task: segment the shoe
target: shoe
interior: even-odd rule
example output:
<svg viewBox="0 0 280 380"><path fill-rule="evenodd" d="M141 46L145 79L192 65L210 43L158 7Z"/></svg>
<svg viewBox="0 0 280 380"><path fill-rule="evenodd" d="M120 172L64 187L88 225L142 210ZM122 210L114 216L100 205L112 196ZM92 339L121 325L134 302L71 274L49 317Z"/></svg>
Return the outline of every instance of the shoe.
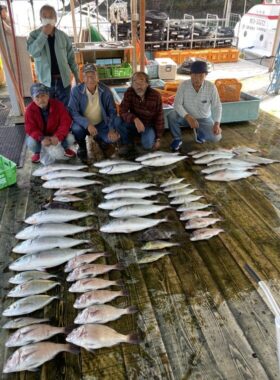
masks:
<svg viewBox="0 0 280 380"><path fill-rule="evenodd" d="M112 144L106 144L103 149L104 154L106 158L110 158L114 156L116 152L116 149L114 145Z"/></svg>
<svg viewBox="0 0 280 380"><path fill-rule="evenodd" d="M76 157L76 153L71 149L67 148L66 150L65 148L64 155L65 156L71 158L72 158Z"/></svg>
<svg viewBox="0 0 280 380"><path fill-rule="evenodd" d="M85 139L84 141L78 142L79 147L77 151L77 156L82 160L80 161L87 160L87 149Z"/></svg>
<svg viewBox="0 0 280 380"><path fill-rule="evenodd" d="M178 151L180 148L182 144L182 140L178 138L175 138L172 142L170 146L171 150L176 151Z"/></svg>
<svg viewBox="0 0 280 380"><path fill-rule="evenodd" d="M34 163L39 163L40 161L40 153L34 153L31 158L33 164Z"/></svg>

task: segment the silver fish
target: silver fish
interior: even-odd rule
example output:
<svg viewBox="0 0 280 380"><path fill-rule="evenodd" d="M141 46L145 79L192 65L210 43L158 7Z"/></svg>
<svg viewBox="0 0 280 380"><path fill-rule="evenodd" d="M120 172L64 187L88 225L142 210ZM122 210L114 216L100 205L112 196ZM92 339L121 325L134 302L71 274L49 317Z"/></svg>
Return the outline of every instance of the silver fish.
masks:
<svg viewBox="0 0 280 380"><path fill-rule="evenodd" d="M46 223L42 224L38 224L29 226L16 234L16 239L24 240L28 239L32 239L46 237L62 237L68 235L72 235L83 232L88 231L93 229L93 227L81 226L68 223Z"/></svg>
<svg viewBox="0 0 280 380"><path fill-rule="evenodd" d="M156 241L152 241L148 242L141 247L141 250L149 251L154 250L159 250L176 246L180 246L180 244L178 243L170 242L162 240L154 240Z"/></svg>
<svg viewBox="0 0 280 380"><path fill-rule="evenodd" d="M186 196L193 193L193 192L197 190L196 188L186 188L178 190L170 192L169 191L168 197L171 198L181 197Z"/></svg>
<svg viewBox="0 0 280 380"><path fill-rule="evenodd" d="M55 196L53 199L53 201L67 203L80 201L84 201L86 199L72 195L58 195L60 196Z"/></svg>
<svg viewBox="0 0 280 380"><path fill-rule="evenodd" d="M164 166L171 165L187 158L187 156L179 156L165 155L167 156L162 156L142 161L141 164L145 166L158 167Z"/></svg>
<svg viewBox="0 0 280 380"><path fill-rule="evenodd" d="M107 194L103 197L106 199L127 198L131 197L142 198L151 197L162 193L162 191L153 190L139 189L120 189L122 190L117 190L113 192Z"/></svg>
<svg viewBox="0 0 280 380"><path fill-rule="evenodd" d="M26 346L24 345L35 343L48 339L53 336L59 334L65 334L66 330L65 327L58 327L52 326L48 324L34 324L27 326L23 327L18 330L9 337L5 344L6 347L13 347Z"/></svg>
<svg viewBox="0 0 280 380"><path fill-rule="evenodd" d="M179 155L179 152L171 153L173 152L156 151L154 152L150 152L144 155L142 155L136 158L135 161L140 162L144 161L145 160L152 159L157 157L166 156L175 156Z"/></svg>
<svg viewBox="0 0 280 380"><path fill-rule="evenodd" d="M235 158L233 159L219 159L214 161L207 164L207 166L219 165L221 164L238 165L241 167L255 166L259 166L258 165L257 163L251 163L253 162L248 163L247 161L240 159Z"/></svg>
<svg viewBox="0 0 280 380"><path fill-rule="evenodd" d="M249 153L253 153L257 152L257 150L249 147L243 146L240 146L233 148L233 152L238 155Z"/></svg>
<svg viewBox="0 0 280 380"><path fill-rule="evenodd" d="M164 191L167 192L171 192L178 191L184 189L185 189L190 186L190 184L186 184L180 183L179 184L171 185L164 188Z"/></svg>
<svg viewBox="0 0 280 380"><path fill-rule="evenodd" d="M9 265L9 269L14 271L33 270L37 269L42 270L60 265L66 262L76 256L84 254L93 250L89 249L74 249L68 248L70 249L59 249L49 250L41 252L25 255L16 260Z"/></svg>
<svg viewBox="0 0 280 380"><path fill-rule="evenodd" d="M123 290L117 291L105 290L101 289L103 290L93 290L85 293L78 297L75 302L73 306L77 309L85 308L90 306L94 304L103 304L111 301L119 297L126 296L129 294L125 291Z"/></svg>
<svg viewBox="0 0 280 380"><path fill-rule="evenodd" d="M159 252L152 252L146 253L142 255L141 256L138 260L137 259L138 264L145 264L153 262L158 260L165 256L169 255L172 252L165 251L161 251Z"/></svg>
<svg viewBox="0 0 280 380"><path fill-rule="evenodd" d="M3 311L2 315L5 316L15 316L28 314L40 309L44 307L50 303L55 299L59 299L58 298L57 296L39 295L32 295L18 300L13 303L7 308Z"/></svg>
<svg viewBox="0 0 280 380"><path fill-rule="evenodd" d="M212 174L212 173L226 170L237 171L241 171L253 169L255 168L255 166L251 166L248 162L248 166L239 166L238 164L236 165L235 166L234 161L232 161L232 163L223 164L210 166L205 168L201 172L205 174Z"/></svg>
<svg viewBox="0 0 280 380"><path fill-rule="evenodd" d="M120 164L109 166L104 167L99 170L99 173L111 175L120 174L126 173L139 170L143 167L141 164L131 163L127 164Z"/></svg>
<svg viewBox="0 0 280 380"><path fill-rule="evenodd" d="M170 177L169 179L164 182L160 185L161 189L163 186L163 188L167 187L181 183L184 179L185 178L176 178Z"/></svg>
<svg viewBox="0 0 280 380"><path fill-rule="evenodd" d="M30 239L26 240L15 246L12 250L13 252L21 254L34 253L43 251L51 249L58 248L64 249L87 243L90 243L90 240L80 239L75 239L67 237L38 237L40 238Z"/></svg>
<svg viewBox="0 0 280 380"><path fill-rule="evenodd" d="M138 217L146 216L149 215L160 212L161 211L170 208L170 206L168 205L142 205L137 204L133 205L123 206L110 212L109 215L116 218Z"/></svg>
<svg viewBox="0 0 280 380"><path fill-rule="evenodd" d="M147 205L151 205L154 203L156 203L157 202L153 200L149 200L142 198L115 198L117 199L108 200L105 202L100 203L98 206L99 208L107 210L112 210L125 206L137 204Z"/></svg>
<svg viewBox="0 0 280 380"><path fill-rule="evenodd" d="M190 220L185 224L185 229L196 229L205 228L216 223L217 222L222 220L219 218L194 218Z"/></svg>
<svg viewBox="0 0 280 380"><path fill-rule="evenodd" d="M72 353L77 353L77 348L76 348L69 344L62 344L47 342L41 342L21 347L12 354L8 359L4 367L3 372L6 373L16 372L28 370L29 371L34 371L38 369L38 367L55 357L59 352L66 351Z"/></svg>
<svg viewBox="0 0 280 380"><path fill-rule="evenodd" d="M261 165L265 165L275 163L279 163L280 161L278 160L271 159L258 156L250 155L252 154L242 155L241 159L247 162Z"/></svg>
<svg viewBox="0 0 280 380"><path fill-rule="evenodd" d="M212 211L196 210L192 210L188 211L185 211L181 214L180 219L181 221L190 220L196 218L201 218L210 216L210 215L214 213Z"/></svg>
<svg viewBox="0 0 280 380"><path fill-rule="evenodd" d="M49 280L31 280L29 281L18 285L11 290L7 295L8 297L12 297L16 298L25 297L32 295L41 294L61 284L58 282L53 281Z"/></svg>
<svg viewBox="0 0 280 380"><path fill-rule="evenodd" d="M111 286L121 286L123 285L122 281L112 281L104 279L97 277L93 278L87 278L79 280L72 284L70 288L69 289L70 292L77 293L82 293L94 290L104 289Z"/></svg>
<svg viewBox="0 0 280 380"><path fill-rule="evenodd" d="M122 270L125 268L120 264L111 265L99 264L88 264L77 267L68 275L69 276L65 279L70 282L80 280L86 278L98 276L98 275L107 273L113 270Z"/></svg>
<svg viewBox="0 0 280 380"><path fill-rule="evenodd" d="M105 305L94 305L87 308L83 310L79 313L74 321L75 324L90 324L95 323L100 324L104 324L110 321L113 321L118 319L123 315L136 313L138 311L136 307L132 306L125 308L119 308L109 305L103 304Z"/></svg>
<svg viewBox="0 0 280 380"><path fill-rule="evenodd" d="M78 267L82 265L91 263L101 257L109 256L107 253L103 252L98 252L94 253L88 253L83 255L77 256L69 260L66 265L64 269L65 272L67 273Z"/></svg>
<svg viewBox="0 0 280 380"><path fill-rule="evenodd" d="M139 338L135 334L125 335L119 333L113 329L105 325L97 324L85 324L75 329L67 336L66 341L82 347L89 351L97 349L104 347L110 347L120 343L130 343L135 344L139 343Z"/></svg>
<svg viewBox="0 0 280 380"><path fill-rule="evenodd" d="M116 183L102 189L102 192L107 194L118 190L127 189L145 189L156 185L152 183L136 182L131 182L133 181L129 182L122 182Z"/></svg>
<svg viewBox="0 0 280 380"><path fill-rule="evenodd" d="M132 161L117 159L109 159L94 163L93 165L98 168L104 168L108 166L119 165L130 164L134 164L134 162Z"/></svg>
<svg viewBox="0 0 280 380"><path fill-rule="evenodd" d="M95 215L95 213L93 212L82 212L73 210L61 209L49 209L47 210L38 212L28 217L25 221L25 223L30 224L56 223L62 223L87 217L88 216Z"/></svg>
<svg viewBox="0 0 280 380"><path fill-rule="evenodd" d="M18 317L20 318L13 319L9 321L2 326L3 329L16 329L34 324L37 324L47 322L50 320L47 318L41 318L23 317Z"/></svg>
<svg viewBox="0 0 280 380"><path fill-rule="evenodd" d="M257 172L239 171L234 171L227 170L219 172L218 172L211 174L205 176L205 179L212 181L224 181L228 182L229 181L233 181L245 178L247 178L253 175L257 175L258 174Z"/></svg>
<svg viewBox="0 0 280 380"><path fill-rule="evenodd" d="M178 213L179 212L194 210L200 210L206 208L210 206L212 206L212 204L206 204L199 202L188 202L190 203L185 203L180 206L177 209Z"/></svg>
<svg viewBox="0 0 280 380"><path fill-rule="evenodd" d="M49 272L34 270L27 270L27 271L19 273L9 279L9 283L16 284L22 284L28 281L39 279L43 279L47 280L48 279L57 277L56 275L48 273Z"/></svg>
<svg viewBox="0 0 280 380"><path fill-rule="evenodd" d="M163 222L167 222L168 220L167 218L159 219L144 218L138 217L132 217L134 218L119 219L113 220L107 224L104 225L100 227L100 231L106 233L129 233L143 230L144 229L155 226Z"/></svg>
<svg viewBox="0 0 280 380"><path fill-rule="evenodd" d="M191 234L190 240L193 241L206 240L212 238L212 237L217 235L221 232L223 232L223 229L217 228L206 228L202 229L199 229L195 231Z"/></svg>
<svg viewBox="0 0 280 380"><path fill-rule="evenodd" d="M56 196L63 195L72 195L81 193L87 191L86 189L78 188L67 188L63 189L60 189L56 191L55 191L54 195Z"/></svg>
<svg viewBox="0 0 280 380"><path fill-rule="evenodd" d="M214 155L218 154L223 155L223 154L227 155L228 154L232 154L233 152L233 150L231 149L215 149L217 150L203 151L199 152L192 155L192 156L194 159L198 159L205 156L210 155Z"/></svg>
<svg viewBox="0 0 280 380"><path fill-rule="evenodd" d="M61 170L73 170L71 171L79 170L83 169L88 168L87 165L80 165L62 164L52 164L54 165L43 166L45 167L40 167L33 172L32 175L35 176L42 176L50 172Z"/></svg>
<svg viewBox="0 0 280 380"><path fill-rule="evenodd" d="M204 197L201 195L188 195L186 196L179 197L177 198L173 198L171 202L170 203L171 205L175 205L184 204L186 203L198 201L200 199Z"/></svg>
<svg viewBox="0 0 280 380"><path fill-rule="evenodd" d="M202 164L206 164L214 162L217 160L222 159L230 159L234 157L234 154L232 153L224 154L225 153L221 154L213 154L205 156L201 158L195 160L194 163L197 164L201 165Z"/></svg>
<svg viewBox="0 0 280 380"><path fill-rule="evenodd" d="M188 155L192 156L200 152L199 150L193 150L189 152L188 151Z"/></svg>
<svg viewBox="0 0 280 380"><path fill-rule="evenodd" d="M78 178L82 178L96 175L96 173L85 172L81 171L65 170L61 170L52 172L46 174L41 177L42 180L51 180L59 178L64 178L69 177L74 178L74 177Z"/></svg>
<svg viewBox="0 0 280 380"><path fill-rule="evenodd" d="M102 184L102 182L94 180L89 180L84 178L66 177L67 178L62 178L50 180L45 182L42 186L45 188L52 189L60 189L74 187L78 187L96 185Z"/></svg>

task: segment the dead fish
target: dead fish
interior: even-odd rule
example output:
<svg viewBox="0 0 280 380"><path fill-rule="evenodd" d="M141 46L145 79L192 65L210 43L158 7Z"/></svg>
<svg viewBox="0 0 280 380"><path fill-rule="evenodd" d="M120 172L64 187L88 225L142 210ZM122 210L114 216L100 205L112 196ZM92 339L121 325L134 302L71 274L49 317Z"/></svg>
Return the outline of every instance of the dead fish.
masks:
<svg viewBox="0 0 280 380"><path fill-rule="evenodd" d="M70 249L54 249L26 255L22 256L18 259L13 262L9 265L9 269L14 271L33 270L37 269L40 270L46 270L44 269L55 267L64 263L76 256L77 256L93 251L90 249L74 249L68 248Z"/></svg>
<svg viewBox="0 0 280 380"><path fill-rule="evenodd" d="M32 175L35 176L42 176L48 173L53 171L64 170L73 170L71 171L79 170L87 168L87 165L80 165L62 164L52 164L54 165L49 165L42 167L40 167L33 172Z"/></svg>
<svg viewBox="0 0 280 380"><path fill-rule="evenodd" d="M103 304L105 305L94 305L89 307L85 309L79 313L74 321L75 324L91 324L95 323L100 324L104 324L110 321L118 320L122 316L128 314L135 314L138 310L136 307L132 306L125 308L119 308L109 305Z"/></svg>
<svg viewBox="0 0 280 380"><path fill-rule="evenodd" d="M140 162L144 161L145 160L156 158L156 157L167 156L172 155L170 156L175 156L179 155L179 152L171 153L173 152L156 151L154 152L150 152L146 154L140 156L135 159L135 161Z"/></svg>
<svg viewBox="0 0 280 380"><path fill-rule="evenodd" d="M90 180L83 178L70 177L66 177L64 178L60 178L47 181L42 185L44 188L53 189L60 189L74 187L81 187L85 186L98 185L102 184L102 182L94 180Z"/></svg>
<svg viewBox="0 0 280 380"><path fill-rule="evenodd" d="M258 166L258 164L256 163L251 163L253 162L248 163L247 161L240 159L235 158L233 159L219 159L215 161L208 163L207 166L219 165L221 164L236 165L234 166L238 165L241 167L248 167L248 164L250 164L250 166Z"/></svg>
<svg viewBox="0 0 280 380"><path fill-rule="evenodd" d="M66 279L68 281L76 281L82 279L91 277L95 277L101 274L107 273L113 270L122 270L124 269L123 265L119 264L112 265L98 264L85 264L87 265L83 265L76 268L70 273Z"/></svg>
<svg viewBox="0 0 280 380"><path fill-rule="evenodd" d="M86 199L72 195L63 195L65 196L60 195L59 196L55 196L53 199L53 201L58 202L69 203L74 202L83 201Z"/></svg>
<svg viewBox="0 0 280 380"><path fill-rule="evenodd" d="M166 239L167 240L173 238L171 237L177 233L174 231L168 230L168 231L156 228L152 228L145 231L143 231L141 235L138 239L138 240L143 241L149 241Z"/></svg>
<svg viewBox="0 0 280 380"><path fill-rule="evenodd" d="M193 192L197 190L196 188L187 188L183 189L175 191L170 192L168 195L169 198L174 198L186 196L193 193Z"/></svg>
<svg viewBox="0 0 280 380"><path fill-rule="evenodd" d="M221 153L223 154L219 153L221 154L211 154L195 160L194 163L199 165L211 163L217 161L215 160L224 159L230 159L234 157L234 153L226 153L228 154Z"/></svg>
<svg viewBox="0 0 280 380"><path fill-rule="evenodd" d="M72 284L70 288L69 289L70 292L77 293L82 293L94 290L104 289L110 286L123 286L123 282L121 280L113 281L108 280L97 277L93 278L87 278L79 280Z"/></svg>
<svg viewBox="0 0 280 380"><path fill-rule="evenodd" d="M147 216L153 214L157 213L163 210L170 208L170 206L168 205L147 205L135 204L133 205L123 206L114 210L113 210L108 214L111 216L117 218L139 217Z"/></svg>
<svg viewBox="0 0 280 380"><path fill-rule="evenodd" d="M41 280L35 279L37 280L31 280L22 284L20 284L13 288L7 295L7 297L15 297L13 298L26 297L32 295L41 294L61 284L58 282L53 281L49 280Z"/></svg>
<svg viewBox="0 0 280 380"><path fill-rule="evenodd" d="M66 341L82 347L90 351L104 347L110 347L120 343L126 343L139 344L139 338L135 334L125 335L119 333L113 329L105 325L97 324L85 324L75 329L66 337Z"/></svg>
<svg viewBox="0 0 280 380"><path fill-rule="evenodd" d="M231 163L216 165L211 166L207 167L201 171L202 173L207 174L212 174L212 173L226 170L237 171L241 171L253 169L255 168L255 166L251 166L248 162L248 166L244 167L244 166L235 165L234 161L231 162Z"/></svg>
<svg viewBox="0 0 280 380"><path fill-rule="evenodd" d="M185 211L181 214L180 219L182 221L188 220L196 218L200 218L207 217L213 213L212 211L196 210L192 210L188 211Z"/></svg>
<svg viewBox="0 0 280 380"><path fill-rule="evenodd" d="M11 335L8 339L5 344L6 347L17 347L35 343L48 339L55 335L60 334L65 334L67 328L63 327L58 327L52 326L48 324L32 324L34 325L29 325L21 328Z"/></svg>
<svg viewBox="0 0 280 380"><path fill-rule="evenodd" d="M225 171L217 172L205 176L205 179L212 181L227 181L225 182L233 181L245 178L247 178L253 175L258 175L258 173L256 172L241 171L237 171L223 170Z"/></svg>
<svg viewBox="0 0 280 380"><path fill-rule="evenodd" d="M110 200L108 199L125 198L133 197L138 198L142 198L151 197L162 193L162 191L153 190L139 189L120 189L122 190L117 190L113 192L109 193L104 196L105 199Z"/></svg>
<svg viewBox="0 0 280 380"><path fill-rule="evenodd" d="M161 189L163 186L163 188L167 187L181 183L184 179L185 178L174 178L170 177L169 179L164 182L160 185Z"/></svg>
<svg viewBox="0 0 280 380"><path fill-rule="evenodd" d="M205 228L216 223L217 222L222 220L219 218L194 218L190 220L185 224L185 229L196 229Z"/></svg>
<svg viewBox="0 0 280 380"><path fill-rule="evenodd" d="M2 315L5 316L15 316L28 314L40 309L44 307L50 303L55 299L59 299L58 298L57 296L39 295L32 295L18 300L13 303L7 308L3 311Z"/></svg>
<svg viewBox="0 0 280 380"><path fill-rule="evenodd" d="M113 210L121 207L124 206L135 204L151 205L152 204L157 202L153 200L149 200L142 198L117 198L115 199L108 200L105 202L103 202L98 205L99 208L107 210Z"/></svg>
<svg viewBox="0 0 280 380"><path fill-rule="evenodd" d="M165 256L169 255L172 252L165 251L161 251L159 252L155 252L142 254L140 258L138 259L137 260L138 264L145 264L153 262L158 260Z"/></svg>
<svg viewBox="0 0 280 380"><path fill-rule="evenodd" d="M28 281L39 279L43 279L47 280L48 279L57 277L56 275L48 273L49 272L34 270L26 270L28 271L21 272L17 274L9 279L9 283L16 284L22 284Z"/></svg>
<svg viewBox="0 0 280 380"><path fill-rule="evenodd" d="M104 168L99 169L99 173L104 174L113 175L117 174L121 174L139 170L144 167L141 164L131 163L127 164L118 164L110 166L102 167Z"/></svg>
<svg viewBox="0 0 280 380"><path fill-rule="evenodd" d="M40 323L47 322L50 320L47 318L40 318L22 317L18 317L20 318L13 319L9 321L2 326L3 329L16 329L34 324L38 324Z"/></svg>
<svg viewBox="0 0 280 380"><path fill-rule="evenodd" d="M193 150L189 152L188 151L188 155L192 156L200 152L199 150Z"/></svg>
<svg viewBox="0 0 280 380"><path fill-rule="evenodd" d="M261 165L265 165L275 163L279 163L280 161L278 160L271 159L258 156L250 155L252 154L246 154L248 155L243 155L241 158L242 160L247 162Z"/></svg>
<svg viewBox="0 0 280 380"><path fill-rule="evenodd" d="M107 194L118 190L127 189L145 189L156 185L152 183L136 182L131 182L133 181L129 182L121 182L113 184L102 189L102 192Z"/></svg>
<svg viewBox="0 0 280 380"><path fill-rule="evenodd" d="M69 344L62 344L47 342L41 342L21 347L12 354L8 359L4 367L3 372L6 373L16 372L28 370L29 371L36 371L39 366L52 359L60 352L64 351L77 354L78 353L77 348Z"/></svg>
<svg viewBox="0 0 280 380"><path fill-rule="evenodd" d="M106 233L129 233L143 230L144 229L155 226L163 222L167 222L169 220L166 218L160 219L156 219L136 217L132 217L132 218L121 219L121 218L114 220L100 227L100 231Z"/></svg>
<svg viewBox="0 0 280 380"><path fill-rule="evenodd" d="M225 154L226 155L234 153L232 149L225 149L221 148L223 149L219 149L207 151L208 150L204 151L198 152L192 155L192 156L194 159L198 159L208 155L215 155L219 154L221 155Z"/></svg>
<svg viewBox="0 0 280 380"><path fill-rule="evenodd" d="M148 242L141 247L141 250L151 251L152 250L159 250L176 246L180 246L180 244L178 243L170 242L162 240L154 240L156 241L152 241Z"/></svg>
<svg viewBox="0 0 280 380"><path fill-rule="evenodd" d="M108 160L103 160L99 162L96 162L92 165L98 168L103 168L109 166L117 165L132 164L136 164L132 161L117 159L106 159Z"/></svg>
<svg viewBox="0 0 280 380"><path fill-rule="evenodd" d="M178 191L184 189L185 189L190 186L190 184L186 184L181 183L177 184L165 187L164 190L164 192L171 192Z"/></svg>
<svg viewBox="0 0 280 380"><path fill-rule="evenodd" d="M147 166L156 167L160 167L164 166L171 165L187 158L187 156L177 156L168 155L164 156L156 157L154 158L145 160L141 162L142 165Z"/></svg>
<svg viewBox="0 0 280 380"><path fill-rule="evenodd" d="M217 228L206 228L202 229L199 229L195 231L191 234L190 240L193 241L206 240L211 238L214 236L218 235L219 233L224 231L223 229Z"/></svg>
<svg viewBox="0 0 280 380"><path fill-rule="evenodd" d="M47 210L38 212L28 217L25 221L25 223L30 224L56 223L62 223L87 217L88 216L95 215L95 213L93 212L84 212L72 210L62 209L49 209Z"/></svg>
<svg viewBox="0 0 280 380"><path fill-rule="evenodd" d="M46 223L42 224L38 224L29 226L16 234L16 239L24 240L28 239L32 239L46 237L62 237L68 235L73 235L79 233L88 231L93 229L93 227L81 226L68 223Z"/></svg>
<svg viewBox="0 0 280 380"><path fill-rule="evenodd" d="M103 304L111 301L118 297L127 296L128 296L128 292L124 290L117 291L105 290L95 290L84 293L81 296L77 298L73 306L77 309L85 308L90 306L94 304Z"/></svg>
<svg viewBox="0 0 280 380"><path fill-rule="evenodd" d="M56 191L55 191L54 195L56 196L71 195L78 194L86 191L86 189L78 188L66 188L64 189L60 189Z"/></svg>
<svg viewBox="0 0 280 380"><path fill-rule="evenodd" d="M169 203L172 205L178 205L193 202L197 201L204 197L201 195L188 195L183 197L173 198L171 202Z"/></svg>
<svg viewBox="0 0 280 380"><path fill-rule="evenodd" d="M257 150L250 147L243 146L239 146L234 148L233 147L233 152L238 155L241 155L247 153L253 153L257 152Z"/></svg>
<svg viewBox="0 0 280 380"><path fill-rule="evenodd" d="M212 204L206 204L199 202L188 202L190 203L185 203L180 206L177 209L178 212L181 212L193 210L200 210L206 208L210 206L212 206Z"/></svg>
<svg viewBox="0 0 280 380"><path fill-rule="evenodd" d="M88 253L83 255L77 256L69 260L66 265L64 269L65 272L67 273L78 267L82 265L91 263L98 259L98 258L102 257L111 256L105 252L97 252L95 253Z"/></svg>
<svg viewBox="0 0 280 380"><path fill-rule="evenodd" d="M59 170L57 171L53 171L46 174L41 177L42 180L51 180L59 178L64 178L68 177L75 178L73 177L79 178L83 178L96 175L96 173L85 172L76 170L77 171L69 170Z"/></svg>

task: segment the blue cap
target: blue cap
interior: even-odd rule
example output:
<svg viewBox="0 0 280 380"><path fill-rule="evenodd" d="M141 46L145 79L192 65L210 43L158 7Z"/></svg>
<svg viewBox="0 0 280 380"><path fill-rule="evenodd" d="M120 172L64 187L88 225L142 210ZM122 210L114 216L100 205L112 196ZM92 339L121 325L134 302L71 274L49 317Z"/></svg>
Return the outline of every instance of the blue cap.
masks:
<svg viewBox="0 0 280 380"><path fill-rule="evenodd" d="M193 62L190 69L191 73L195 74L206 73L207 75L208 71L207 62L203 61L197 61Z"/></svg>
<svg viewBox="0 0 280 380"><path fill-rule="evenodd" d="M90 72L96 72L97 70L96 65L92 63L86 63L83 67L83 73Z"/></svg>
<svg viewBox="0 0 280 380"><path fill-rule="evenodd" d="M45 84L39 83L33 83L30 89L31 97L33 98L41 94L48 94L49 96L49 88L44 85Z"/></svg>

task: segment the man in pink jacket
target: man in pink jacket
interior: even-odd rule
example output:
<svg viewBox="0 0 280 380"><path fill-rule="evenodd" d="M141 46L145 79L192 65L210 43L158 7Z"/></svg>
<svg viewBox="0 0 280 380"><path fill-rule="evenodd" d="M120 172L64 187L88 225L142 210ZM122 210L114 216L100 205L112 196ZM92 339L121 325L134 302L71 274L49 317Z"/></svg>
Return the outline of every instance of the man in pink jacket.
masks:
<svg viewBox="0 0 280 380"><path fill-rule="evenodd" d="M60 142L65 151L64 156L71 158L76 156L75 152L69 148L74 142L74 138L70 131L72 120L66 108L63 103L55 99L50 99L49 95L49 91L47 87L40 83L34 83L31 87L31 91L32 103L27 107L25 115L25 131L27 135L27 143L28 147L33 153L31 162L36 163L40 161L41 146L45 146L56 145Z"/></svg>

